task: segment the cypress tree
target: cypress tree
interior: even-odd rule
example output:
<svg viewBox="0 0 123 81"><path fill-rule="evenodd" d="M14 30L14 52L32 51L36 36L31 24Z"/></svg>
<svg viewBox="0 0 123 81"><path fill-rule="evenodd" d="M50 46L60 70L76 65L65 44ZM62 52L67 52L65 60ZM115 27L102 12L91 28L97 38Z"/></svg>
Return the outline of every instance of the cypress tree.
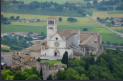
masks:
<svg viewBox="0 0 123 81"><path fill-rule="evenodd" d="M43 79L43 75L42 68L41 66L40 74L42 81Z"/></svg>
<svg viewBox="0 0 123 81"><path fill-rule="evenodd" d="M67 69L68 67L68 52L66 52L66 59Z"/></svg>
<svg viewBox="0 0 123 81"><path fill-rule="evenodd" d="M66 64L68 69L68 53L66 50L62 58L61 63Z"/></svg>

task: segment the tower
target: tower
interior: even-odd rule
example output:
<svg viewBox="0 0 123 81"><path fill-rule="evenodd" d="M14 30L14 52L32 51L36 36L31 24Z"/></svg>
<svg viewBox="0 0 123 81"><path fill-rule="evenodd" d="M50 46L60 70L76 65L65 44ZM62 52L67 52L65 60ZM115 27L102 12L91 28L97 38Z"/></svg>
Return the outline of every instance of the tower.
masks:
<svg viewBox="0 0 123 81"><path fill-rule="evenodd" d="M51 37L56 33L57 33L57 18L55 17L51 17L47 18L47 46L49 46L48 42Z"/></svg>

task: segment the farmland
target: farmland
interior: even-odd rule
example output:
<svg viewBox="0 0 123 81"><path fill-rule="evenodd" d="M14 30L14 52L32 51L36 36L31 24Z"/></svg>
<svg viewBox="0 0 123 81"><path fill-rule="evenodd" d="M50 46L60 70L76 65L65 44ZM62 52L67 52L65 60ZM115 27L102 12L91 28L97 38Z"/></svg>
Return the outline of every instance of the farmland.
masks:
<svg viewBox="0 0 123 81"><path fill-rule="evenodd" d="M118 32L123 33L123 27L109 27L112 29Z"/></svg>
<svg viewBox="0 0 123 81"><path fill-rule="evenodd" d="M113 43L117 41L118 43L123 43L122 40L123 42L123 39L115 34L114 34L110 31L104 28L100 25L96 23L87 17L73 17L77 19L77 22L73 22L73 23L67 21L67 18L69 17L61 16L54 16L58 18L61 17L62 17L63 21L62 22L58 22L58 29L67 29L65 28L73 29L77 30L79 27L81 31L84 28L88 28L88 31L99 31L100 35L102 35L103 38L101 39L105 42L110 41L112 43ZM22 31L35 32L39 33L44 32L46 35L46 22L34 22L30 23L16 22L11 22L11 24L10 25L6 25L2 24L1 27L1 32L15 32ZM21 14L5 13L1 12L3 15L4 16L9 18L11 16L20 16L20 19L24 18L27 19L34 19L36 17L40 19L41 20L45 20L49 17L51 16L43 15L37 15L25 14Z"/></svg>
<svg viewBox="0 0 123 81"><path fill-rule="evenodd" d="M123 29L123 27L109 27L112 29Z"/></svg>
<svg viewBox="0 0 123 81"><path fill-rule="evenodd" d="M8 32L20 32L18 31L22 32L21 31L34 32L41 33L42 32L46 32L46 28L45 27L41 27L31 26L27 26L13 25L5 25L1 24L1 32L5 33Z"/></svg>
<svg viewBox="0 0 123 81"><path fill-rule="evenodd" d="M88 13L91 17L93 14L93 12L104 12L102 13L107 12L106 14L110 15L111 14L115 15L119 14L123 14L123 10L109 10L107 11L94 9L87 9L85 10L87 14Z"/></svg>
<svg viewBox="0 0 123 81"><path fill-rule="evenodd" d="M123 17L123 14L109 14L106 12L104 12L94 11L92 16L95 20L97 17L101 17L99 18L103 19L107 17L110 17L108 18L113 17Z"/></svg>

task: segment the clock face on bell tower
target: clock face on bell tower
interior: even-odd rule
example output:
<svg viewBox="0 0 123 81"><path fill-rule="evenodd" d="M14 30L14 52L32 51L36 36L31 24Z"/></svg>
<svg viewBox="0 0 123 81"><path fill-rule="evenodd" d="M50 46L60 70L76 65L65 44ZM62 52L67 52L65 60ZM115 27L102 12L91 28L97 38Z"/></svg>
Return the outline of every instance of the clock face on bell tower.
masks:
<svg viewBox="0 0 123 81"><path fill-rule="evenodd" d="M60 45L58 44L60 43L56 42L53 44L57 47Z"/></svg>

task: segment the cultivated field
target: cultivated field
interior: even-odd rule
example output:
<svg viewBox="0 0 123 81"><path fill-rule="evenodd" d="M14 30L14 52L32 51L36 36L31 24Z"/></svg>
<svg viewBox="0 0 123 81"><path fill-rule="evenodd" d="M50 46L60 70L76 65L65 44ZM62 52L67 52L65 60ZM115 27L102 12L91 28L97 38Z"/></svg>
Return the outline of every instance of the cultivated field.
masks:
<svg viewBox="0 0 123 81"><path fill-rule="evenodd" d="M123 14L123 10L114 10L112 11L107 11L108 14Z"/></svg>
<svg viewBox="0 0 123 81"><path fill-rule="evenodd" d="M123 29L123 27L109 27L112 29Z"/></svg>
<svg viewBox="0 0 123 81"><path fill-rule="evenodd" d="M114 34L110 31L106 29L100 25L96 23L87 17L73 17L77 19L77 22L72 23L67 21L67 18L69 17L61 16L54 16L58 18L61 17L62 17L63 21L62 22L58 22L58 29L66 29L66 28L78 30L78 28L82 31L83 28L88 28L88 31L97 31L101 34L99 35L102 35L102 39L104 42L111 41L109 42L113 43L117 41L119 43L123 43L123 38L120 37L115 34ZM46 33L46 22L38 22L28 23L16 22L12 22L10 23L12 24L8 25L1 24L1 32L5 33L6 32L14 32L18 31L17 32L21 31L36 32L40 33L42 32ZM10 18L8 17L13 16L20 16L21 20L22 18L29 19L34 19L36 17L40 19L41 20L45 20L49 17L51 16L43 15L37 15L23 14L19 14L7 13L3 13L2 11L3 16Z"/></svg>
<svg viewBox="0 0 123 81"><path fill-rule="evenodd" d="M123 27L109 27L112 29L123 34Z"/></svg>
<svg viewBox="0 0 123 81"><path fill-rule="evenodd" d="M97 17L101 17L99 18L103 19L107 17L110 17L108 18L113 17L123 17L123 14L109 14L106 12L104 12L94 11L92 17L95 19L97 19Z"/></svg>
<svg viewBox="0 0 123 81"><path fill-rule="evenodd" d="M64 4L63 0L18 0L21 1L28 2L29 3L35 1L42 2L40 1L44 2L48 1L46 2L51 2L51 1L55 3L55 2L60 4Z"/></svg>
<svg viewBox="0 0 123 81"><path fill-rule="evenodd" d="M10 49L10 46L2 45L1 43L1 48Z"/></svg>

